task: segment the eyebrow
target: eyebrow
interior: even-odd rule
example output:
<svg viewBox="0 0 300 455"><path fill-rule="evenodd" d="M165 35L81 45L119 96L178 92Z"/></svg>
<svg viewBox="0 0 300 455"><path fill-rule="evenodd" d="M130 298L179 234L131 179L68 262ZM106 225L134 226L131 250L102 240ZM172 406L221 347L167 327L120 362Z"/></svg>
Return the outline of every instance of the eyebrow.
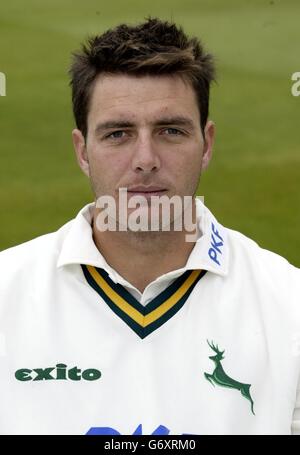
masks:
<svg viewBox="0 0 300 455"><path fill-rule="evenodd" d="M158 119L151 123L152 126L159 126L176 125L188 128L192 130L194 129L194 123L190 118L182 116L173 116L171 117L163 117ZM105 130L114 129L118 129L135 127L136 125L135 123L127 121L115 120L109 120L104 122L97 125L95 129L95 134L99 134Z"/></svg>

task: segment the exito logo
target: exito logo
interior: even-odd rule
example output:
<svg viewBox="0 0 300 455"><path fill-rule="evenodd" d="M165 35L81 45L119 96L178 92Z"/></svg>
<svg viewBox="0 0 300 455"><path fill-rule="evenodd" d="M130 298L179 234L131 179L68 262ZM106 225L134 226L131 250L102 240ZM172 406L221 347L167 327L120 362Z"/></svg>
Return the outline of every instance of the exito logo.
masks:
<svg viewBox="0 0 300 455"><path fill-rule="evenodd" d="M4 73L0 72L0 96L6 96L6 77Z"/></svg>
<svg viewBox="0 0 300 455"><path fill-rule="evenodd" d="M57 380L66 380L79 381L82 379L89 381L99 380L101 376L101 371L92 368L84 370L79 369L77 366L68 369L67 365L63 364L58 364L54 367L40 368L36 368L32 369L24 368L18 369L15 373L15 378L20 381L26 381Z"/></svg>

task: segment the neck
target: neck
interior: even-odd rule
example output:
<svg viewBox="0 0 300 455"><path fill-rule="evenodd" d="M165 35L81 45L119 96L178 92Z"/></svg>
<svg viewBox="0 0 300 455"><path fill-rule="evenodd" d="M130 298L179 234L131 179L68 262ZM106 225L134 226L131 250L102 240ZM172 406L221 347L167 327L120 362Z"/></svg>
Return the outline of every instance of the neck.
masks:
<svg viewBox="0 0 300 455"><path fill-rule="evenodd" d="M191 233L191 231L184 229L180 231L136 232L125 231L99 231L96 227L95 221L93 224L93 239L98 249L105 259L108 264L130 283L142 292L143 292L147 285L160 276L171 271L184 267L191 252L195 244L195 241L186 241L186 235ZM196 209L194 203L193 210L193 224L196 225ZM93 221L100 210L94 207Z"/></svg>

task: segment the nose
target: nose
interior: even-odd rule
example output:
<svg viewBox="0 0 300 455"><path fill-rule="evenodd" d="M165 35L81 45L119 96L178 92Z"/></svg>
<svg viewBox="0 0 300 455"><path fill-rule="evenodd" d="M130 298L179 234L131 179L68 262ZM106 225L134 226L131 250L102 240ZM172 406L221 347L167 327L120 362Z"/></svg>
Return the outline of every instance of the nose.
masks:
<svg viewBox="0 0 300 455"><path fill-rule="evenodd" d="M134 149L132 157L132 168L134 172L145 173L157 172L160 168L160 159L156 148L153 139L150 135L147 134L137 140L134 146Z"/></svg>

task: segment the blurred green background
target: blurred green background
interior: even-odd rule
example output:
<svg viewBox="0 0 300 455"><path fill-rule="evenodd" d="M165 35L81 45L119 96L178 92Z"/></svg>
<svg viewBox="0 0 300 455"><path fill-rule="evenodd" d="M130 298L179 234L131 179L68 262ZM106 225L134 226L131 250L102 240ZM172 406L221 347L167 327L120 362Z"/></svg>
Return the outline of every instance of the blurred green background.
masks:
<svg viewBox="0 0 300 455"><path fill-rule="evenodd" d="M1 212L0 235L0 250L57 229L75 215L81 207L93 199L89 183L77 166L71 140L73 122L67 72L71 54L89 34L98 33L121 22L139 22L149 15L174 20L183 26L188 33L200 37L217 59L218 81L212 88L210 116L217 124L217 137L213 159L200 184L199 194L205 196L205 203L222 223L247 235L263 246L284 256L295 265L300 266L299 206L300 158L300 97L291 96L291 74L300 70L300 0L187 0L115 1L77 0L14 0L0 3L0 70L7 75L7 97L0 97L0 202Z"/></svg>

